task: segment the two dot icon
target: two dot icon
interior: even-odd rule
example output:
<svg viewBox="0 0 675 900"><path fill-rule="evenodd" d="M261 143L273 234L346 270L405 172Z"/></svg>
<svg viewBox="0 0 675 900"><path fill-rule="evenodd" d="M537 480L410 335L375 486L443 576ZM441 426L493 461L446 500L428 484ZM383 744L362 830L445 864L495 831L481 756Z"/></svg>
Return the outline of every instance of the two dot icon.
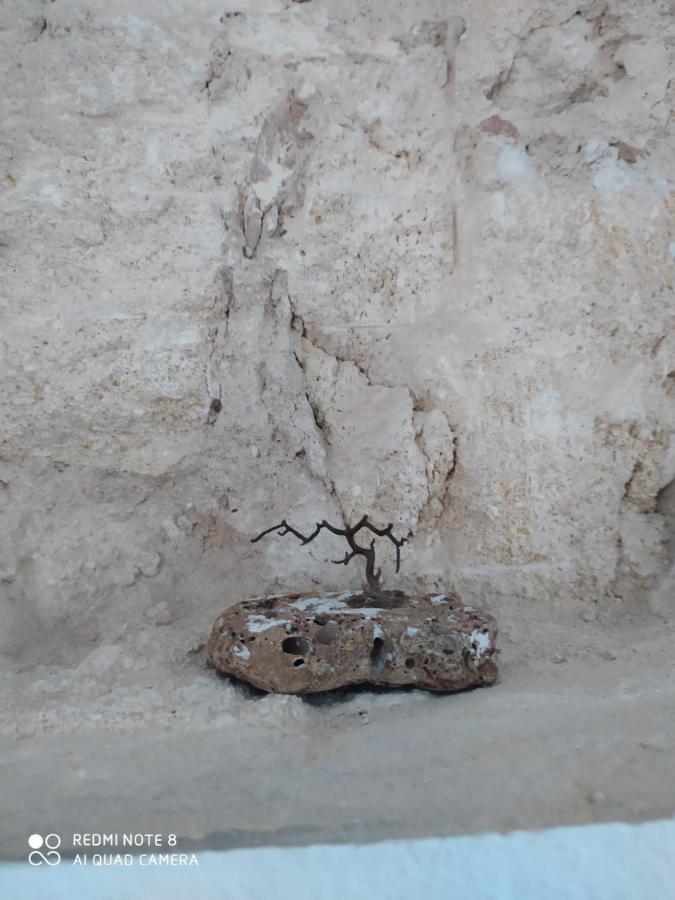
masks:
<svg viewBox="0 0 675 900"><path fill-rule="evenodd" d="M61 839L58 834L52 833L43 836L38 833L33 833L28 837L27 842L30 849L28 856L28 860L31 865L40 865L45 862L48 865L57 865L61 860L61 856L57 849L61 843Z"/></svg>

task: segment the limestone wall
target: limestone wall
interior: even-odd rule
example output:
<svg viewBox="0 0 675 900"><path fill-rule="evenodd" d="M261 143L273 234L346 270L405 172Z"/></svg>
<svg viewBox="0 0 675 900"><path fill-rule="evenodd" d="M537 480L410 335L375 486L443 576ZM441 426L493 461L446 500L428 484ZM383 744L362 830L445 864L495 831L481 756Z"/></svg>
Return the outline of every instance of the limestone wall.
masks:
<svg viewBox="0 0 675 900"><path fill-rule="evenodd" d="M411 535L398 585L453 588L496 609L513 601L556 609L577 603L590 609L672 611L675 510L675 340L673 292L673 8L667 0L483 0L396 2L244 0L5 3L0 34L2 132L0 142L2 300L1 557L4 650L41 644L40 657L115 639L138 627L188 621L205 628L227 599L277 589L358 585L361 572L329 565L344 551L328 541L302 549L290 536L250 545L249 537L285 516L299 527L368 514Z"/></svg>

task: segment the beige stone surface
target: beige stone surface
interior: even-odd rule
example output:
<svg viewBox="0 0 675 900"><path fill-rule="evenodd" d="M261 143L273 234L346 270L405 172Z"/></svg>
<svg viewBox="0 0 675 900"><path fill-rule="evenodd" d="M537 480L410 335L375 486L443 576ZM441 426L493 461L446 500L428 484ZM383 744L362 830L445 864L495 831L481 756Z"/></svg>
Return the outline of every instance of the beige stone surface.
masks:
<svg viewBox="0 0 675 900"><path fill-rule="evenodd" d="M166 641L132 657L112 648L97 648L75 671L44 666L17 674L0 710L0 797L0 854L25 859L27 837L39 825L67 836L84 831L146 831L178 834L180 847L222 847L456 834L606 821L670 818L675 810L673 629L635 624L608 629L596 622L552 622L545 617L500 625L500 682L490 688L454 694L437 694L416 690L349 691L317 698L253 694L205 669L203 652L157 662L153 653L167 646Z"/></svg>
<svg viewBox="0 0 675 900"><path fill-rule="evenodd" d="M468 604L487 607L518 640L524 687L542 660L583 645L586 627L597 627L597 653L642 647L654 708L662 698L672 657L636 635L670 634L675 604L675 311L673 301L673 6L666 0L464 0L407 3L268 0L133 0L7 0L0 9L0 379L0 660L8 753L21 760L21 734L46 743L55 727L69 739L108 716L121 733L132 723L177 740L211 715L209 729L237 729L233 695L206 690L202 646L214 619L228 602L269 592L354 589L361 573L328 563L342 552L328 540L305 547L275 539L251 546L249 538L286 516L303 529L322 519L353 521L365 513L408 534L399 577L384 557L384 585L411 592L458 591ZM618 701L614 676L593 713L620 746L628 736L611 730L609 708L658 731L634 693ZM551 708L536 740L559 740L567 728ZM581 692L596 670L582 668L560 691ZM635 793L625 808L654 809L652 801ZM632 758L627 748L614 773L621 781ZM173 731L175 719L190 701L184 730ZM170 683L171 699L153 690Z"/></svg>

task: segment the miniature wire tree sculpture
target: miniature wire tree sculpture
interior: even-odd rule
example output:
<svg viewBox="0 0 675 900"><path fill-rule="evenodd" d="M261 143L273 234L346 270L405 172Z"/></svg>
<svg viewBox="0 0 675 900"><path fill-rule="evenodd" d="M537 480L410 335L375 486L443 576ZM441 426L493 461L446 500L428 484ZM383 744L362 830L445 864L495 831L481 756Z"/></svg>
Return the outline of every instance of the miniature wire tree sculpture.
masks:
<svg viewBox="0 0 675 900"><path fill-rule="evenodd" d="M254 544L273 531L282 536L290 533L299 539L303 545L311 543L324 529L334 534L345 538L350 548L343 559L330 561L339 565L346 565L357 556L363 556L366 560L366 578L368 590L379 593L380 589L381 568L375 566L375 537L367 547L356 542L355 537L361 531L366 529L378 537L386 537L393 543L396 549L396 573L400 567L400 548L406 542L407 538L396 538L393 533L393 524L389 524L384 528L379 528L369 522L366 514L355 525L344 528L338 528L325 521L316 524L314 531L306 536L288 524L285 519L278 524L265 530L250 541Z"/></svg>

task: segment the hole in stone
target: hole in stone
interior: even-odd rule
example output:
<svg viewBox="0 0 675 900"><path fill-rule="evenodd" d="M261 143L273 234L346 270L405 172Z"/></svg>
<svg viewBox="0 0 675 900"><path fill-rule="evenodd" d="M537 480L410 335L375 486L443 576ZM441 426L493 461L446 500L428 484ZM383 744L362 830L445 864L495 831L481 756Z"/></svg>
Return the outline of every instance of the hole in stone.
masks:
<svg viewBox="0 0 675 900"><path fill-rule="evenodd" d="M282 642L282 649L284 653L298 655L302 655L307 653L309 649L309 645L305 639L299 636L286 637Z"/></svg>
<svg viewBox="0 0 675 900"><path fill-rule="evenodd" d="M299 667L304 665L305 663L304 659L300 658L294 660L293 665L295 667Z"/></svg>
<svg viewBox="0 0 675 900"><path fill-rule="evenodd" d="M405 663L406 668L410 669L414 668L415 664L415 660L411 658L406 658Z"/></svg>
<svg viewBox="0 0 675 900"><path fill-rule="evenodd" d="M385 661L386 653L384 645L384 641L380 638L376 637L373 642L373 645L370 654L371 663L373 670L378 671L382 669Z"/></svg>

